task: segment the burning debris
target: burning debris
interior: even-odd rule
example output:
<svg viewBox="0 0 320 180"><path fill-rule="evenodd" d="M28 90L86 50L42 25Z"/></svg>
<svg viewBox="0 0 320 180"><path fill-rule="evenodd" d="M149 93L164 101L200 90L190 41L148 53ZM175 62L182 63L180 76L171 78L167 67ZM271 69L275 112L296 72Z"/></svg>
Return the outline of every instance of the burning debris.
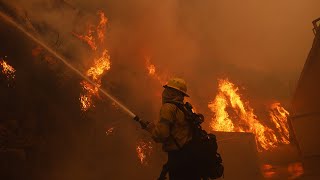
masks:
<svg viewBox="0 0 320 180"><path fill-rule="evenodd" d="M15 78L15 74L16 70L4 60L2 59L0 59L0 65L2 74L5 75L8 80L11 80Z"/></svg>
<svg viewBox="0 0 320 180"><path fill-rule="evenodd" d="M257 147L259 151L265 150L269 150L276 147L281 144L289 144L289 134L287 120L287 116L290 114L278 103L272 104L270 114L271 120L276 126L276 132L268 126L264 125L258 117L254 114L254 110L250 107L249 102L244 102L241 98L239 92L238 93L239 88L234 85L233 83L226 79L219 79L218 93L213 102L210 102L208 106L215 115L211 122L211 126L212 130L216 131L235 132L250 132L255 134L256 136ZM227 109L231 106L231 110Z"/></svg>
<svg viewBox="0 0 320 180"><path fill-rule="evenodd" d="M142 140L138 142L136 147L136 151L141 164L143 165L147 165L148 163L147 158L151 155L153 147L152 148L152 144L149 140L149 142L146 142Z"/></svg>

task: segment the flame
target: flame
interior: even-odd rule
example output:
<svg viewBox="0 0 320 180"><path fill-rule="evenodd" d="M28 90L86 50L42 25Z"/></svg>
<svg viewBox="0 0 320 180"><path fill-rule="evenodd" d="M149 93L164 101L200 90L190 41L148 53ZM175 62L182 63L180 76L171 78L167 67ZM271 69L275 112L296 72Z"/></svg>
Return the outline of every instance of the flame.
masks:
<svg viewBox="0 0 320 180"><path fill-rule="evenodd" d="M15 78L15 74L16 70L4 60L2 59L0 59L0 65L2 74L4 74L7 78L8 79L13 79Z"/></svg>
<svg viewBox="0 0 320 180"><path fill-rule="evenodd" d="M72 32L73 35L87 44L91 49L95 51L96 49L97 51L97 44L96 46L94 35L93 35L95 31L93 26L91 25L89 25L88 29L86 34L82 35L78 34L74 32Z"/></svg>
<svg viewBox="0 0 320 180"><path fill-rule="evenodd" d="M92 78L93 80L99 82L100 84L102 74L106 71L110 69L111 64L110 61L110 57L107 50L105 49L103 52L101 57L94 60L94 65L91 67L89 69L86 74L87 76Z"/></svg>
<svg viewBox="0 0 320 180"><path fill-rule="evenodd" d="M210 125L213 131L238 132L250 132L255 134L257 145L259 151L265 150L269 150L276 147L280 144L289 144L288 135L288 131L286 117L288 113L285 109L278 104L272 105L271 111L274 118L278 126L276 131L280 131L280 137L277 137L276 132L272 129L261 123L261 122L255 114L253 108L250 107L249 102L244 102L241 98L239 92L239 88L227 79L219 79L218 93L214 100L208 104L210 110L215 113ZM229 113L232 113L232 118L231 118ZM228 109L229 106L232 109Z"/></svg>
<svg viewBox="0 0 320 180"><path fill-rule="evenodd" d="M105 33L108 21L108 20L103 11L99 10L97 13L97 14L100 18L100 20L97 26L91 25L93 24L88 25L87 31L86 33L82 35L74 32L72 32L73 35L79 39L84 42L94 51L98 50L98 45L97 45L99 42L95 42L97 41L97 38L100 42L100 43L103 43L105 38Z"/></svg>
<svg viewBox="0 0 320 180"><path fill-rule="evenodd" d="M87 81L83 81L80 83L85 93L80 95L80 99L81 107L82 111L87 111L90 107L94 106L92 100L93 102L93 96L95 96L99 97L99 93L98 87L94 86L88 82Z"/></svg>
<svg viewBox="0 0 320 180"><path fill-rule="evenodd" d="M152 152L152 148L153 149L151 141L147 142L141 141L137 143L136 150L137 154L141 164L143 165L147 165L148 164L147 160L148 156L150 156Z"/></svg>
<svg viewBox="0 0 320 180"><path fill-rule="evenodd" d="M289 164L288 169L288 171L290 175L289 179L296 179L303 175L304 173L304 169L302 163L298 162L294 163Z"/></svg>
<svg viewBox="0 0 320 180"><path fill-rule="evenodd" d="M289 112L283 108L279 102L277 102L272 104L270 110L269 114L273 123L274 123L280 135L280 139L281 143L285 144L289 144L290 143L289 138L289 130L287 117L289 116Z"/></svg>
<svg viewBox="0 0 320 180"><path fill-rule="evenodd" d="M102 54L93 59L93 64L85 73L88 77L92 79L96 84L96 86L91 85L89 82L83 81L79 84L83 87L84 92L80 94L80 99L81 107L82 111L87 111L90 107L94 107L93 100L94 97L99 97L99 88L101 85L101 79L104 73L111 68L110 56L108 50L103 48L100 48L100 44L104 42L105 38L106 27L108 20L105 15L103 11L98 11L97 14L99 16L100 20L97 26L91 25L89 26L88 31L85 35L80 35L73 32L73 34L81 40L87 43L95 53L102 52ZM99 42L96 42L98 38Z"/></svg>
<svg viewBox="0 0 320 180"><path fill-rule="evenodd" d="M81 104L81 110L83 111L87 111L92 105L92 99L89 97L85 95L81 95L79 99Z"/></svg>
<svg viewBox="0 0 320 180"><path fill-rule="evenodd" d="M111 66L110 57L107 50L104 50L101 56L101 57L94 59L94 65L87 70L86 75L92 79L96 84L98 86L94 86L87 82L88 81L83 81L80 83L85 92L85 94L81 94L80 96L81 108L83 111L87 111L92 105L92 99L94 96L99 97L99 89L98 89L101 85L101 79L103 74L110 69Z"/></svg>
<svg viewBox="0 0 320 180"><path fill-rule="evenodd" d="M162 84L165 84L166 82L165 78L159 75L156 70L156 66L155 65L151 63L151 57L149 56L145 56L144 58L146 62L146 67L149 75L158 81Z"/></svg>
<svg viewBox="0 0 320 180"><path fill-rule="evenodd" d="M100 21L97 27L97 34L98 38L102 44L103 40L104 42L105 37L106 25L108 22L108 20L103 11L98 11L98 13L97 13L100 17Z"/></svg>

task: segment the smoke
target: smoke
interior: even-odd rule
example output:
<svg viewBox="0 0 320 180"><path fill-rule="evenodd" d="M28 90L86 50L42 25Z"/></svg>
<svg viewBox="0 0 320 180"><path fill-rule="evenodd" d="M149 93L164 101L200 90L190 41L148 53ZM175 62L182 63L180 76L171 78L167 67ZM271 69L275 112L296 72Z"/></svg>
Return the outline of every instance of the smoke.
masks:
<svg viewBox="0 0 320 180"><path fill-rule="evenodd" d="M69 34L75 30L83 30L88 21L94 21L96 10L103 9L110 21L108 33L107 46L113 56L113 63L125 64L125 66L143 70L144 63L143 54L147 54L152 57L152 61L159 70L170 72L170 74L184 77L190 84L190 88L195 97L203 99L214 95L216 87L216 79L220 77L228 77L247 88L253 99L265 97L262 102L268 99L281 99L288 103L295 88L295 84L305 60L313 38L311 21L319 16L316 7L318 2L314 0L303 3L299 1L279 1L258 2L250 0L238 1L205 0L200 3L195 1L151 1L147 0L131 1L126 0L114 1L55 0L34 0L30 1L16 0L18 5L27 10L30 19L47 24L60 34L64 47L60 48L65 52L73 55L85 65L89 55L84 55L83 45ZM125 69L132 72L136 72L132 69Z"/></svg>
<svg viewBox="0 0 320 180"><path fill-rule="evenodd" d="M192 101L198 110L211 117L207 106L208 102L214 99L217 87L217 79L227 77L242 87L241 91L246 95L255 108L261 109L272 100L279 100L288 106L301 70L310 48L313 37L311 21L320 16L317 8L320 4L317 0L302 1L294 0L272 1L236 0L231 1L217 0L190 1L176 0L165 1L137 0L133 1L127 0L108 1L104 0L14 0L5 3L13 7L23 17L30 20L34 27L40 30L39 35L47 43L69 59L79 69L84 71L92 64L93 54L85 44L73 36L72 32L85 32L88 23L96 23L98 19L97 10L103 10L110 21L107 33L106 46L111 56L111 70L104 75L102 84L105 88L144 119L156 120L161 102L159 95L162 89L161 84L147 75L144 56L150 56L158 71L169 76L179 76L184 78L188 83ZM119 111L115 111L109 101L99 100L94 111L86 115L91 122L80 122L79 127L73 127L77 122L70 113L64 116L59 106L50 105L54 114L69 123L64 131L75 131L68 134L69 138L77 141L68 149L63 150L65 156L72 156L62 161L57 161L58 164L64 163L58 170L64 171L64 179L74 179L67 171L78 162L82 168L74 167L74 171L89 169L81 174L92 175L96 166L104 166L109 167L108 173L114 177L125 179L129 177L136 177L138 173L142 173L143 169L131 168L135 161L134 148L136 140L144 136L128 118ZM71 90L67 88L68 95L65 101L74 100L69 103L76 115L78 107L76 103L81 87ZM116 140L105 139L101 133L106 125L111 126L116 122ZM64 85L58 84L63 92L63 87L79 87L78 78L72 77L64 81ZM130 171L127 175L115 170L124 169ZM62 74L63 70L58 70L50 73ZM78 156L84 156L83 160L77 160ZM86 162L96 162L100 159L97 165ZM93 151L89 150L91 146L95 146ZM70 71L62 76L71 75ZM112 153L115 157L105 156ZM72 155L76 148L78 153ZM160 165L158 159L154 164ZM85 154L89 152L97 155ZM22 96L28 96L25 92ZM67 84L72 82L72 86ZM85 136L91 134L89 138Z"/></svg>

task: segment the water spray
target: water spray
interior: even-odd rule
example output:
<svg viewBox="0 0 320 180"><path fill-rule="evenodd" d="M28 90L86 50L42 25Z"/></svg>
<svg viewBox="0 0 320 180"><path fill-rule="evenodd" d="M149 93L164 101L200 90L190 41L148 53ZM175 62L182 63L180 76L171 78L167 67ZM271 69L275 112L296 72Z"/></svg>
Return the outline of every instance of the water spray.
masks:
<svg viewBox="0 0 320 180"><path fill-rule="evenodd" d="M112 101L117 105L125 112L133 118L138 119L136 115L129 109L121 103L115 98L107 92L107 91L100 87L93 81L82 73L65 59L63 56L59 54L54 50L44 43L38 38L37 38L33 35L25 30L22 26L16 23L13 19L1 12L0 13L0 17L22 32L23 33L29 38L33 41L41 46L45 49L51 54L58 59L65 65L70 69L72 70L78 75L91 84L99 89L99 91Z"/></svg>

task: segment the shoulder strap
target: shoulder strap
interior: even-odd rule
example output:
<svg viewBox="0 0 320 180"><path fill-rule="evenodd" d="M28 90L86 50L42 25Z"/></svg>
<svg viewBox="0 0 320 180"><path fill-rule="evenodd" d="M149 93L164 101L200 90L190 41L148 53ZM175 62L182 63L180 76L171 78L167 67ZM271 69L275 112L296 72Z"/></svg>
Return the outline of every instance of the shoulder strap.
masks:
<svg viewBox="0 0 320 180"><path fill-rule="evenodd" d="M187 113L184 107L184 104L179 103L174 101L169 101L165 103L167 103L173 104L177 107L177 111L179 109L183 112L186 117L187 115ZM183 148L181 146L174 137L171 132L172 124L170 127L170 136L173 140L175 144L178 148L179 149Z"/></svg>
<svg viewBox="0 0 320 180"><path fill-rule="evenodd" d="M187 116L187 112L185 108L183 107L185 107L184 104L173 101L167 101L169 102L165 102L168 103L173 104L184 113L185 116Z"/></svg>

